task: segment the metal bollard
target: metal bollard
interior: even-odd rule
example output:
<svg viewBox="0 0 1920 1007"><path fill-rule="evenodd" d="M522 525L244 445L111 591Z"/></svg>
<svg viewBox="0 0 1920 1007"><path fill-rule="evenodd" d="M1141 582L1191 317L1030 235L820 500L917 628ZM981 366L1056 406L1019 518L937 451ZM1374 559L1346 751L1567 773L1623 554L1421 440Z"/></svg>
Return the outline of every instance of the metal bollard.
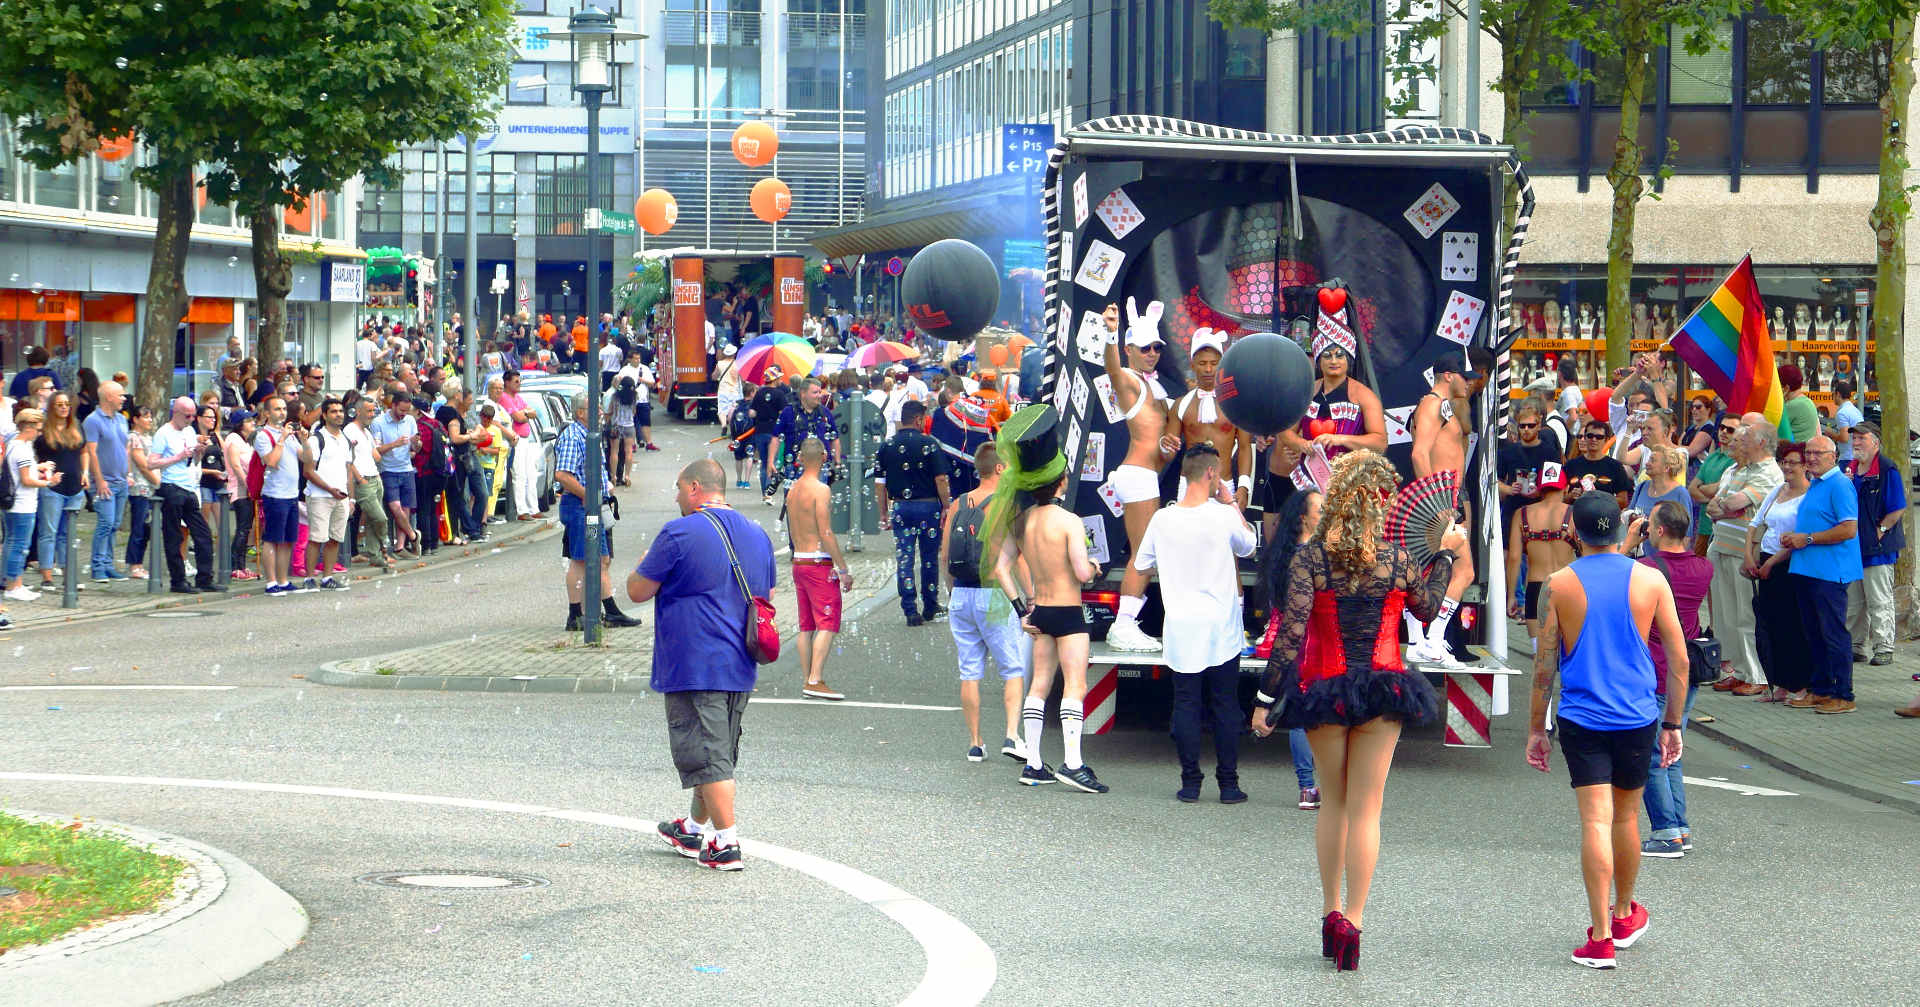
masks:
<svg viewBox="0 0 1920 1007"><path fill-rule="evenodd" d="M164 499L157 486L150 508L150 538L147 557L148 581L147 594L163 594L167 588L164 581L170 575L164 563L163 530Z"/></svg>
<svg viewBox="0 0 1920 1007"><path fill-rule="evenodd" d="M69 519L67 542L69 549L67 561L63 566L64 578L61 607L69 609L78 608L78 576L76 570L76 559L79 554L78 521ZM61 511L62 516L76 512Z"/></svg>
<svg viewBox="0 0 1920 1007"><path fill-rule="evenodd" d="M230 498L218 497L217 501L215 566L214 583L226 587L230 582L230 546L232 533L230 528L232 516Z"/></svg>

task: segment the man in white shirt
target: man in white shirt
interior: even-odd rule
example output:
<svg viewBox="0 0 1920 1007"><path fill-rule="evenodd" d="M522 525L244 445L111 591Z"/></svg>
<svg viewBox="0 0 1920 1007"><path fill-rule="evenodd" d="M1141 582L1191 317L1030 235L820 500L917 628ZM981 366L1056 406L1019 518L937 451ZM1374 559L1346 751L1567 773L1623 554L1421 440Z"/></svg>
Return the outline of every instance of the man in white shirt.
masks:
<svg viewBox="0 0 1920 1007"><path fill-rule="evenodd" d="M1175 797L1188 804L1198 801L1203 775L1199 769L1203 687L1212 693L1207 708L1216 748L1216 779L1222 803L1237 804L1248 798L1238 786L1237 767L1238 739L1244 719L1238 700L1239 660L1245 641L1236 557L1251 556L1260 537L1235 505L1231 485L1220 478L1222 461L1210 443L1189 446L1181 471L1187 487L1179 502L1157 512L1151 520L1131 564L1141 575L1157 567L1165 612L1162 662L1175 673L1172 729L1181 766L1182 785Z"/></svg>
<svg viewBox="0 0 1920 1007"><path fill-rule="evenodd" d="M615 342L611 331L602 334L602 343L598 351L598 359L601 382L600 390L603 395L614 386L616 375L620 372L624 354Z"/></svg>
<svg viewBox="0 0 1920 1007"><path fill-rule="evenodd" d="M295 592L290 573L293 548L297 538L299 509L298 485L307 431L288 417L288 404L282 396L274 395L265 400L260 426L253 445L263 469L260 549L267 596L278 597Z"/></svg>
<svg viewBox="0 0 1920 1007"><path fill-rule="evenodd" d="M356 388L364 389L373 373L380 348L373 338L371 330L363 330L355 346Z"/></svg>
<svg viewBox="0 0 1920 1007"><path fill-rule="evenodd" d="M380 565L389 573L393 572L394 562L385 549L389 533L389 523L384 504L384 484L378 469L378 457L374 449L374 437L369 430L379 410L373 397L364 396L357 401L354 421L342 430L352 451L352 462L355 472L352 480L355 511L363 526L359 552L371 565Z"/></svg>
<svg viewBox="0 0 1920 1007"><path fill-rule="evenodd" d="M326 576L317 583L311 575L305 579L302 589L346 590L345 580L332 575L342 543L347 540L348 522L353 504L352 489L354 448L344 431L345 409L340 400L329 397L322 404L322 424L309 441L310 449L303 459L303 470L307 480L306 507L309 530L307 570L326 572Z"/></svg>

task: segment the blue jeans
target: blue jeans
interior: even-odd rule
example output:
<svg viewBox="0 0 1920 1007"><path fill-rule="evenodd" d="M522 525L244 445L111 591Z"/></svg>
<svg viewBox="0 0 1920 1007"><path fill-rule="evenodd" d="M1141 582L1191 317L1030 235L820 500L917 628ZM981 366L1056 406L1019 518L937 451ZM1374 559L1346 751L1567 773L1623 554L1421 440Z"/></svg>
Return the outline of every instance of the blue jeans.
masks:
<svg viewBox="0 0 1920 1007"><path fill-rule="evenodd" d="M68 566L70 546L69 541L72 515L84 505L84 494L62 495L42 486L38 499L38 555L42 571Z"/></svg>
<svg viewBox="0 0 1920 1007"><path fill-rule="evenodd" d="M1293 765L1299 788L1304 789L1315 788L1315 762L1305 730L1296 728L1289 731L1289 742Z"/></svg>
<svg viewBox="0 0 1920 1007"><path fill-rule="evenodd" d="M466 500L471 504L461 516L461 521L465 534L469 539L479 537L484 531L484 519L486 507L490 496L490 484L488 475L483 468L476 466L473 470L465 474L467 489Z"/></svg>
<svg viewBox="0 0 1920 1007"><path fill-rule="evenodd" d="M107 487L111 492L111 496L97 496L95 500L96 526L92 540L91 573L95 578L112 577L115 573L114 542L123 515L127 509L128 493L125 481L109 480Z"/></svg>
<svg viewBox="0 0 1920 1007"><path fill-rule="evenodd" d="M937 606L939 581L937 567L941 534L940 527L941 510L937 500L904 500L894 502L891 522L897 548L896 582L903 610L908 617L914 616L914 552L918 549L919 591L925 609L930 612Z"/></svg>
<svg viewBox="0 0 1920 1007"><path fill-rule="evenodd" d="M25 567L26 558L34 537L35 513L17 513L9 512L4 515L6 532L4 569L0 569L4 585L10 585L21 577Z"/></svg>
<svg viewBox="0 0 1920 1007"><path fill-rule="evenodd" d="M129 529L128 541L125 557L129 566L145 565L147 546L150 540L151 520L154 498L150 496L131 497L127 498L126 523Z"/></svg>
<svg viewBox="0 0 1920 1007"><path fill-rule="evenodd" d="M1657 743L1651 759L1651 773L1643 794L1643 801L1650 821L1651 838L1661 840L1678 840L1682 834L1691 833L1686 814L1687 801L1684 790L1682 760L1677 760L1669 767L1662 768L1660 751ZM1697 686L1690 688L1682 720L1682 736L1684 741L1685 728L1699 690Z"/></svg>

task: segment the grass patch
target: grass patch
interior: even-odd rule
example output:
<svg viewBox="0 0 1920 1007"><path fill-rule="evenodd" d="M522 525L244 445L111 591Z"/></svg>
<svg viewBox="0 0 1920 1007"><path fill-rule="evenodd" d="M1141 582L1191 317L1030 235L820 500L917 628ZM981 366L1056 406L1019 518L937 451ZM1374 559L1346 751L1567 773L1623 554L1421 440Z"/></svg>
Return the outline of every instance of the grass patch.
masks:
<svg viewBox="0 0 1920 1007"><path fill-rule="evenodd" d="M9 949L45 942L98 922L151 909L171 893L185 862L137 848L120 839L84 832L78 823L39 823L0 814L0 887L19 889L16 895L0 897L0 955Z"/></svg>
<svg viewBox="0 0 1920 1007"><path fill-rule="evenodd" d="M384 676L392 676L397 674L397 669L390 666L384 666L376 669L374 674Z"/></svg>

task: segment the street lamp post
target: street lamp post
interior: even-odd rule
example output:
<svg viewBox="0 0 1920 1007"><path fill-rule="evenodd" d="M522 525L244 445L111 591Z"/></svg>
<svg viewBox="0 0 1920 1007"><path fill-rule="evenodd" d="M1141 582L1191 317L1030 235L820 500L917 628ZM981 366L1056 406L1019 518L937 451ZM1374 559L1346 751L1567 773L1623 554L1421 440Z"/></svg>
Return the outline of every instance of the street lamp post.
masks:
<svg viewBox="0 0 1920 1007"><path fill-rule="evenodd" d="M616 31L612 15L591 5L571 15L567 32L548 33L549 40L571 42L574 91L579 94L587 115L587 200L590 207L596 204L599 167L599 113L604 95L612 89L610 68L617 43L645 38L642 34ZM584 574L581 624L584 642L591 645L601 641L599 585L601 581L602 473L601 427L596 367L586 367L586 448L583 460L585 497ZM592 338L598 321L599 282L595 235L588 233L584 315L589 319L589 360L598 342Z"/></svg>

